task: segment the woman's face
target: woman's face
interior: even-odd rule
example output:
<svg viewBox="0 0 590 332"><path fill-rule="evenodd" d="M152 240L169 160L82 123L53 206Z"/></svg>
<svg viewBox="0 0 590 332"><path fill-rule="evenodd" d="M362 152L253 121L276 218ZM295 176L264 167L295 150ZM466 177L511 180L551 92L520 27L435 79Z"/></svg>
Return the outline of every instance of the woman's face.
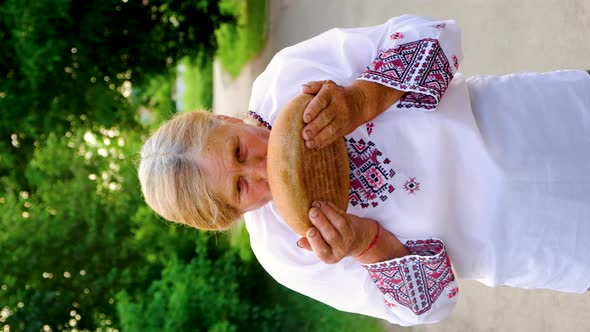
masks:
<svg viewBox="0 0 590 332"><path fill-rule="evenodd" d="M223 124L216 128L208 139L203 151L202 157L199 163L206 175L207 186L220 196L230 205L242 213L259 208L269 202L272 198L267 178L266 165L268 138L270 133L268 129L247 124L239 119L224 116L220 116L223 120Z"/></svg>

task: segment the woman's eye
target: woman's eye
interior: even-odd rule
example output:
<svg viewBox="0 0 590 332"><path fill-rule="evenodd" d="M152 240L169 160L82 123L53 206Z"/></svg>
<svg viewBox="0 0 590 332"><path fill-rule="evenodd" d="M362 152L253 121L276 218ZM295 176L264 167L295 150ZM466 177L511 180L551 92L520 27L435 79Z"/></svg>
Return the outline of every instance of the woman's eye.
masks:
<svg viewBox="0 0 590 332"><path fill-rule="evenodd" d="M240 180L238 180L237 185L237 191L239 195L242 191L242 184Z"/></svg>
<svg viewBox="0 0 590 332"><path fill-rule="evenodd" d="M239 144L236 147L235 152L235 156L238 161L241 161L241 150Z"/></svg>

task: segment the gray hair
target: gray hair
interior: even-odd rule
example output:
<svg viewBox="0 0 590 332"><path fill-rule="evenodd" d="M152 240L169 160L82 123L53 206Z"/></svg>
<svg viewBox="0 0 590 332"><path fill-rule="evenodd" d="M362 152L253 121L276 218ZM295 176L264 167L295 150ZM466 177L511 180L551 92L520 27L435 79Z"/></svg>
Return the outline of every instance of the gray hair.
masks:
<svg viewBox="0 0 590 332"><path fill-rule="evenodd" d="M240 217L240 213L212 192L205 184L205 175L198 162L208 138L211 134L223 121L207 111L195 111L184 113L179 113L160 127L144 144L140 152L139 177L144 198L147 204L159 215L168 220L203 230L221 230L228 229L234 221Z"/></svg>

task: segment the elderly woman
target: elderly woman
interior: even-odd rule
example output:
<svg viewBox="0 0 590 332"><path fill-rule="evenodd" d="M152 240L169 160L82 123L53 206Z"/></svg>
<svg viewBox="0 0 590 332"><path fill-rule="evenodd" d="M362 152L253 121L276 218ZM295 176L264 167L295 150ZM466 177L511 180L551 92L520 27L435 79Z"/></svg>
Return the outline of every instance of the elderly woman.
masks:
<svg viewBox="0 0 590 332"><path fill-rule="evenodd" d="M162 126L143 146L139 175L147 204L168 220L207 230L224 230L244 214L254 253L264 268L281 284L342 310L378 317L404 326L442 320L452 309L459 293L455 277L477 280L489 286L504 285L525 288L541 288L581 293L590 287L590 256L585 252L590 226L590 76L584 71L565 71L465 78L457 72L461 58L460 31L453 20L440 21L404 15L379 26L356 29L335 29L279 52L255 82L248 114L254 125L238 119L199 112L181 114ZM349 155L351 184L347 211L341 211L329 202L316 202L308 213L313 226L302 239L289 228L274 206L266 175L267 140L275 118L285 104L301 92L316 95L303 114L306 125L301 134L309 149L319 149L344 135Z"/></svg>

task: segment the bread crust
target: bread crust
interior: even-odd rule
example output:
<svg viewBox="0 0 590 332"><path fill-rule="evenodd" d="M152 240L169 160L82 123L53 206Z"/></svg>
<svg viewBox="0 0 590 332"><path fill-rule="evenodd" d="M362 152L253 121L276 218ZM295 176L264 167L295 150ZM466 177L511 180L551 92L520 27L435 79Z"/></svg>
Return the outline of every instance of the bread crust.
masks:
<svg viewBox="0 0 590 332"><path fill-rule="evenodd" d="M278 211L292 229L301 236L305 236L306 232L312 225L308 217L308 212L314 201L330 201L345 212L348 205L348 196L350 184L348 156L344 139L338 139L330 145L320 149L308 149L302 137L302 131L305 124L303 120L303 112L313 96L304 94L294 98L282 109L274 123L269 137L267 159L267 174L270 188Z"/></svg>

